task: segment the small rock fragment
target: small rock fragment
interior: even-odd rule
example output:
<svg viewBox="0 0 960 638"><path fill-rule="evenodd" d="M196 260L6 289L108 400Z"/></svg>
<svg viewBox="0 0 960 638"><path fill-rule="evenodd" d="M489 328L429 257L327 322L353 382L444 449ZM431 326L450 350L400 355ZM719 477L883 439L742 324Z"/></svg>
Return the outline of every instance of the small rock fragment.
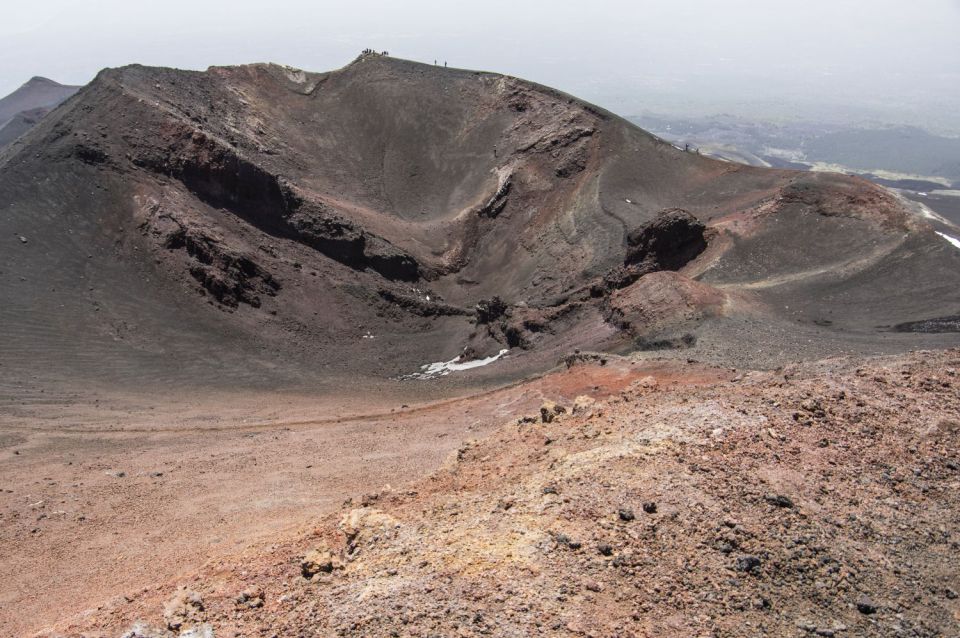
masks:
<svg viewBox="0 0 960 638"><path fill-rule="evenodd" d="M735 570L748 573L756 573L762 564L761 558L753 555L745 555L737 558L735 565Z"/></svg>
<svg viewBox="0 0 960 638"><path fill-rule="evenodd" d="M595 403L595 400L591 397L584 395L580 395L575 398L572 408L572 415L582 415L589 411Z"/></svg>
<svg viewBox="0 0 960 638"><path fill-rule="evenodd" d="M859 612L863 614L868 615L876 613L878 609L876 605L868 595L861 595L856 602L856 607Z"/></svg>
<svg viewBox="0 0 960 638"><path fill-rule="evenodd" d="M214 630L211 625L207 624L196 626L180 633L178 638L215 638Z"/></svg>
<svg viewBox="0 0 960 638"><path fill-rule="evenodd" d="M166 630L154 627L142 621L136 621L132 627L126 632L121 635L121 638L168 638L170 635Z"/></svg>
<svg viewBox="0 0 960 638"><path fill-rule="evenodd" d="M552 401L547 401L542 404L540 411L542 423L552 423L556 417L566 412L566 408L561 405L559 405Z"/></svg>
<svg viewBox="0 0 960 638"><path fill-rule="evenodd" d="M570 549L575 550L579 550L582 546L582 542L572 539L565 534L561 533L556 533L554 538L558 545L566 546Z"/></svg>
<svg viewBox="0 0 960 638"><path fill-rule="evenodd" d="M254 587L245 590L237 597L236 601L239 606L254 608L262 607L264 603L264 594L261 589Z"/></svg>
<svg viewBox="0 0 960 638"><path fill-rule="evenodd" d="M767 502L778 507L787 508L793 508L795 503L787 496L775 494L768 494L763 497Z"/></svg>
<svg viewBox="0 0 960 638"><path fill-rule="evenodd" d="M801 408L816 417L822 417L826 414L819 400L811 398L801 401Z"/></svg>
<svg viewBox="0 0 960 638"><path fill-rule="evenodd" d="M341 569L342 565L329 549L325 547L321 547L307 553L301 561L301 573L303 577L308 579L313 577L320 573L330 573L335 569Z"/></svg>

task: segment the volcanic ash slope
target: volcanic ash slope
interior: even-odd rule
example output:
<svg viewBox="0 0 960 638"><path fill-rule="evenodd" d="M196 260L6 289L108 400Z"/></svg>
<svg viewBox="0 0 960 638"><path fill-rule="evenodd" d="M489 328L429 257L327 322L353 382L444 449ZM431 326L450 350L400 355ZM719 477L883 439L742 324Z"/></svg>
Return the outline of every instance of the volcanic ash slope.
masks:
<svg viewBox="0 0 960 638"><path fill-rule="evenodd" d="M434 362L488 358L509 349L498 362L443 378L499 381L546 369L572 350L694 349L698 357L759 367L838 351L877 352L956 344L956 334L896 332L892 326L954 315L960 299L960 253L883 189L851 177L751 168L684 153L608 112L546 87L502 75L436 67L366 54L341 70L317 74L266 64L187 71L135 66L107 70L0 154L0 353L7 377L123 387L305 387L324 379L398 379Z"/></svg>

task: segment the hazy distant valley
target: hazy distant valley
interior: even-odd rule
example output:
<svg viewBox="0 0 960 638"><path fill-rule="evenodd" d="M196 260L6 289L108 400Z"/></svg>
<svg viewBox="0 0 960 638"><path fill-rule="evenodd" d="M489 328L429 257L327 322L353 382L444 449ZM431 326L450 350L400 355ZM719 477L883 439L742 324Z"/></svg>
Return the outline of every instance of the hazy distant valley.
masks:
<svg viewBox="0 0 960 638"><path fill-rule="evenodd" d="M728 115L677 117L651 112L629 117L637 125L682 148L725 160L758 166L856 174L898 191L955 223L960 223L960 138L930 132L915 126L868 123L858 126L850 123L832 124L810 121L794 121L776 122Z"/></svg>

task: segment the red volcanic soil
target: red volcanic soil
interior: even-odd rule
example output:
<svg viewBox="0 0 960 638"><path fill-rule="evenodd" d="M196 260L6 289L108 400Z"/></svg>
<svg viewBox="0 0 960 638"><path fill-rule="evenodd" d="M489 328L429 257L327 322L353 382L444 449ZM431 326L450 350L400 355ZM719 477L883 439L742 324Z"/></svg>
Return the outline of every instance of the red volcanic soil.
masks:
<svg viewBox="0 0 960 638"><path fill-rule="evenodd" d="M484 439L459 445L437 472L413 484L383 488L352 500L313 524L233 554L211 558L203 567L154 587L137 588L42 635L112 637L134 627L133 636L174 636L179 632L215 630L217 636L481 635L624 636L700 635L947 636L960 629L958 522L960 399L956 389L960 350L856 361L837 359L733 377L695 368L696 383L679 371L644 376L605 401L582 397L520 412Z"/></svg>
<svg viewBox="0 0 960 638"><path fill-rule="evenodd" d="M633 364L615 357L605 363L579 364L522 384L462 398L406 405L373 395L318 401L313 396L269 393L138 397L101 395L98 400L82 403L72 396L53 395L43 404L5 405L0 418L0 539L6 550L0 560L6 579L0 595L0 626L4 635L25 635L149 583L170 579L216 555L233 552L307 524L337 507L343 500L391 485L402 485L435 469L464 439L484 435L515 414L536 410L546 397L568 401L585 392L600 397L618 393L634 381L652 374L665 379L680 375L694 383L730 374L706 369L680 370L666 363Z"/></svg>

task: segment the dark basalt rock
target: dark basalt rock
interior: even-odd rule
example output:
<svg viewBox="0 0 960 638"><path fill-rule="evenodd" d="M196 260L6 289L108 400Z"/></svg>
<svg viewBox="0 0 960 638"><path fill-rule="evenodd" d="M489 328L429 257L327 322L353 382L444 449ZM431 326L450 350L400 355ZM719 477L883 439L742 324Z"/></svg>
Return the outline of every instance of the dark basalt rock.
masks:
<svg viewBox="0 0 960 638"><path fill-rule="evenodd" d="M664 210L653 220L631 231L627 237L628 249L625 261L625 265L645 264L653 270L678 270L692 260L706 248L704 234L705 228L703 224L687 211L677 208Z"/></svg>
<svg viewBox="0 0 960 638"><path fill-rule="evenodd" d="M483 324L492 322L502 317L507 312L508 306L500 297L494 296L493 298L479 301L476 305L477 323Z"/></svg>
<svg viewBox="0 0 960 638"><path fill-rule="evenodd" d="M162 247L171 251L185 251L191 262L187 271L218 303L235 309L242 302L258 309L261 305L260 293L273 297L281 288L280 283L264 268L248 255L234 248L227 246L199 229L184 225L169 215L162 213L142 227L146 234L155 236Z"/></svg>
<svg viewBox="0 0 960 638"><path fill-rule="evenodd" d="M212 207L228 210L264 232L274 236L298 241L355 270L371 270L390 280L417 281L422 273L418 261L385 240L368 232L357 224L344 218L322 203L308 200L284 179L247 160L216 140L200 132L183 127L173 148L142 148L133 160L134 165L177 178L196 197Z"/></svg>
<svg viewBox="0 0 960 638"><path fill-rule="evenodd" d="M960 332L960 314L956 315L914 321L901 323L893 326L893 331L898 332L933 333Z"/></svg>

